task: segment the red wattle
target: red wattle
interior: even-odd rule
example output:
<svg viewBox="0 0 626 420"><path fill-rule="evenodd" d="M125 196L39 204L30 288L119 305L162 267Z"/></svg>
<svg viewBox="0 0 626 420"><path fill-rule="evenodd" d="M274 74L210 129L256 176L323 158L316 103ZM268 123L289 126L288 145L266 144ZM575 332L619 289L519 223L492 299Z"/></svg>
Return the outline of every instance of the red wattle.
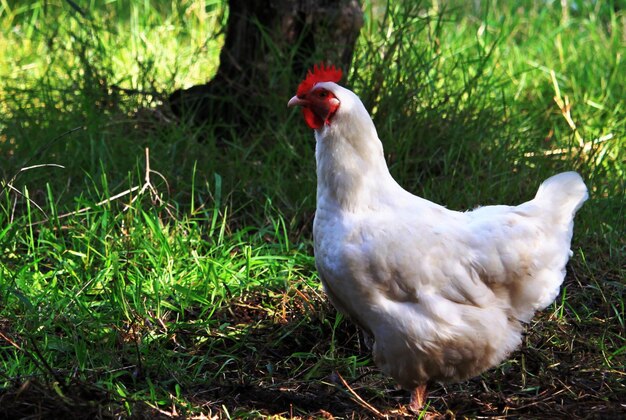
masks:
<svg viewBox="0 0 626 420"><path fill-rule="evenodd" d="M312 129L317 129L321 128L324 124L324 121L319 117L312 112L309 108L303 107L302 110L303 115L306 122L308 126Z"/></svg>

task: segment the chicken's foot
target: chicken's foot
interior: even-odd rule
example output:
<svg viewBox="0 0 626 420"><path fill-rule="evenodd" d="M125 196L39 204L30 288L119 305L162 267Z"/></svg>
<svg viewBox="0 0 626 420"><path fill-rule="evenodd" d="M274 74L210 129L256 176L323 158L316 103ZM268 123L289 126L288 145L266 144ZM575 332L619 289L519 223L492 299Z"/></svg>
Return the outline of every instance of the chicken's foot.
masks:
<svg viewBox="0 0 626 420"><path fill-rule="evenodd" d="M427 389L425 384L417 387L411 392L411 401L409 407L413 412L418 413L421 411L426 401L427 393Z"/></svg>

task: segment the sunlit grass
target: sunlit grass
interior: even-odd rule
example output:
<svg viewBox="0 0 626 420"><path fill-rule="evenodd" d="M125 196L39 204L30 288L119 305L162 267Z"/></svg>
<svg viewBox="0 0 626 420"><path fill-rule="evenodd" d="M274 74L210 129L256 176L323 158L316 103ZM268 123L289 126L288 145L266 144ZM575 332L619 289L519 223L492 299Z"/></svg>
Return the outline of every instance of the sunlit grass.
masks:
<svg viewBox="0 0 626 420"><path fill-rule="evenodd" d="M19 87L33 89L33 83L44 77L52 82L57 81L62 85L71 75L70 68L84 66L83 59L94 60L93 64L105 67L112 80L101 81L123 88L147 91L168 90L173 86L188 86L207 81L217 69L217 57L223 41L218 28L226 21L226 10L220 0L203 2L185 1L168 4L153 2L94 1L73 3L76 7L63 0L27 2L3 2L0 6L0 60L7 64L0 69L2 78L11 80ZM82 44L84 56L77 54Z"/></svg>

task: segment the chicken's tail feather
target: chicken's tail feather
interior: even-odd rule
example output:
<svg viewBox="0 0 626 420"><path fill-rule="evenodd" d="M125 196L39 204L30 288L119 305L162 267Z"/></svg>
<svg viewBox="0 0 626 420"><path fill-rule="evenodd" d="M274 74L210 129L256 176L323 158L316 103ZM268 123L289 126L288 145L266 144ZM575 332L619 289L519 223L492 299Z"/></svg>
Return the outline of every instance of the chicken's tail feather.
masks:
<svg viewBox="0 0 626 420"><path fill-rule="evenodd" d="M574 215L588 197L587 188L579 174L575 172L564 172L551 177L543 182L539 188L535 198L532 202L541 208L544 217L541 217L544 234L540 248L536 255L536 264L537 268L530 279L525 284L524 289L532 298L527 301L533 304L529 306L521 305L519 318L527 322L535 311L546 307L553 302L558 294L565 275L565 269L568 259L573 255L570 249L574 225L573 221Z"/></svg>
<svg viewBox="0 0 626 420"><path fill-rule="evenodd" d="M535 198L538 202L545 203L549 207L555 209L559 216L567 216L572 218L576 212L588 198L588 193L587 188L579 174L573 171L558 174L549 178L542 183L538 190Z"/></svg>

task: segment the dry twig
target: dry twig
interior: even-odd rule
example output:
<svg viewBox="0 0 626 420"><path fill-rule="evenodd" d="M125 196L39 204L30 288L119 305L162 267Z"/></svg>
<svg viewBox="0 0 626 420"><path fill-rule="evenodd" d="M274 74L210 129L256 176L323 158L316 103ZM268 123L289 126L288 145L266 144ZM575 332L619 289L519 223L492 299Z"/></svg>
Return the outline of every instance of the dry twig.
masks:
<svg viewBox="0 0 626 420"><path fill-rule="evenodd" d="M340 374L337 371L336 373L341 382L354 397L353 400L363 407L369 411L377 418L385 419L387 417L374 407L359 396L350 386Z"/></svg>
<svg viewBox="0 0 626 420"><path fill-rule="evenodd" d="M571 112L572 106L567 95L562 96L554 70L551 70L550 73L555 93L554 100L560 110L562 115L573 132L579 147L577 152L584 154L590 154L594 148L594 146L612 139L614 136L612 132L591 141L585 142L582 136L578 130L575 122L572 117ZM557 149L547 150L539 153L531 152L524 153L524 157L531 157L539 155L547 156L554 155L565 155L573 151L569 148L555 148Z"/></svg>
<svg viewBox="0 0 626 420"><path fill-rule="evenodd" d="M152 174L158 175L167 185L167 181L161 173L150 169L149 148L145 148L145 160L146 164L144 180L144 184L140 186L134 186L111 197L109 197L97 203L93 206L89 206L70 212L62 214L57 216L57 219L67 218L67 217L85 213L91 210L95 207L99 207L105 204L110 203L135 192L135 191L139 190L138 194L130 200L130 204L124 204L124 211L128 210L135 201L144 195L148 189L150 192L153 203L157 203L163 205L169 216L173 218L173 215L168 204L164 202L157 190L152 183L150 176ZM31 224L31 226L41 224L46 222L50 219L47 216L45 219ZM33 167L43 166L45 165L37 165ZM37 206L42 212L41 208Z"/></svg>

